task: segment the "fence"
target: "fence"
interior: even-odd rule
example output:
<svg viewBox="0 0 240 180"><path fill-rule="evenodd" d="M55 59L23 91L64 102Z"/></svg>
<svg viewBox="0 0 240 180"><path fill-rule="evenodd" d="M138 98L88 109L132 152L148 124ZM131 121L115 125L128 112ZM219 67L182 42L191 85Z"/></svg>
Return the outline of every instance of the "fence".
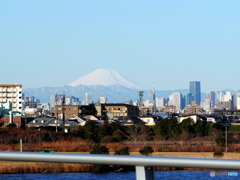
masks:
<svg viewBox="0 0 240 180"><path fill-rule="evenodd" d="M0 160L5 161L17 161L40 162L68 163L93 164L119 165L136 166L136 176L137 180L154 180L154 166L159 167L169 167L192 168L203 168L236 170L240 170L240 160L226 159L214 159L192 158L184 158L170 157L148 156L138 156L116 155L99 155L93 154L61 153L46 153L24 152L0 152Z"/></svg>

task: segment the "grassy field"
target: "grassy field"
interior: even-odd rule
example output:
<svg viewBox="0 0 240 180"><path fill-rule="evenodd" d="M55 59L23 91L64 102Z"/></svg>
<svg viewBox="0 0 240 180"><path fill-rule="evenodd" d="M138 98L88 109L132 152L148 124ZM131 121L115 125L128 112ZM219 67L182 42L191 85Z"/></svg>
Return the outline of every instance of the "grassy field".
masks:
<svg viewBox="0 0 240 180"><path fill-rule="evenodd" d="M228 131L233 132L240 132L240 126L238 125L230 125Z"/></svg>

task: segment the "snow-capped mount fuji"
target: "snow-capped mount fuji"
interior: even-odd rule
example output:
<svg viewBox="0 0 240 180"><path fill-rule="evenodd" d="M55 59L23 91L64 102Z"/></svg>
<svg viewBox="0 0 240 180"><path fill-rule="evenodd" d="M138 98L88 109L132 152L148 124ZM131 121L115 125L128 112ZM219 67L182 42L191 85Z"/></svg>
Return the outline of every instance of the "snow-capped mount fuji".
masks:
<svg viewBox="0 0 240 180"><path fill-rule="evenodd" d="M80 85L89 86L94 86L99 85L104 86L119 85L127 88L138 89L139 89L139 87L122 76L114 70L112 69L98 69L84 76L69 84L71 86L76 87Z"/></svg>
<svg viewBox="0 0 240 180"><path fill-rule="evenodd" d="M81 101L85 101L85 93L92 93L94 102L98 102L99 96L103 97L107 97L109 103L122 103L127 101L131 99L131 100L135 101L135 100L139 99L139 90L142 90L138 86L123 77L115 71L111 69L98 69L88 74L67 85L64 85L56 87L51 87L31 88L23 89L23 93L27 96L33 96L41 102L50 102L50 96L56 94L60 94L64 93L67 96L73 96L77 97L81 99ZM156 91L156 97L168 97L169 93L176 92L180 92L186 94L189 90L173 90L169 91ZM146 95L148 91L144 90L145 92L144 99L146 99Z"/></svg>

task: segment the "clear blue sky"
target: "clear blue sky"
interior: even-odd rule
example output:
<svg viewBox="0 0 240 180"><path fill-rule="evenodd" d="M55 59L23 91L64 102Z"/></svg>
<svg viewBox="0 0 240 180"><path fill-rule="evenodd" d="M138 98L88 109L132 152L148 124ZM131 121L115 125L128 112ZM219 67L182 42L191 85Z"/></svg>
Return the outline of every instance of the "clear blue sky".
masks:
<svg viewBox="0 0 240 180"><path fill-rule="evenodd" d="M155 90L164 90L185 89L189 88L189 81L201 81L202 91L219 90L227 88L235 90L240 88L239 78L240 72L240 0L222 0L156 0L148 1L134 0L130 1L126 0L116 1L109 0L95 1L91 0L87 1L75 0L68 1L54 0L29 1L24 0L18 1L9 0L0 2L0 55L1 69L0 84L22 83L25 88L35 87L55 86L68 84L85 75L99 68L112 68L125 77L144 88L151 89L154 81Z"/></svg>

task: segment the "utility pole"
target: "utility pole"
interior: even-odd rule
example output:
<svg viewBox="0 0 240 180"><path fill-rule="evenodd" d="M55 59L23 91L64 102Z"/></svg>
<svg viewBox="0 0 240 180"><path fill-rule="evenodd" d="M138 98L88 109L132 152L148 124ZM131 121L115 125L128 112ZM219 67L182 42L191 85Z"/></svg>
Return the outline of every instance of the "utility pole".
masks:
<svg viewBox="0 0 240 180"><path fill-rule="evenodd" d="M62 113L63 127L63 134L65 131L65 116L64 112L65 100L65 95L63 95L62 98Z"/></svg>
<svg viewBox="0 0 240 180"><path fill-rule="evenodd" d="M55 105L56 109L56 113L57 111L56 116L56 133L58 133L58 126L57 128L58 124L58 109Z"/></svg>
<svg viewBox="0 0 240 180"><path fill-rule="evenodd" d="M226 148L226 153L227 151L227 126L225 126L225 138L226 142L225 140Z"/></svg>

